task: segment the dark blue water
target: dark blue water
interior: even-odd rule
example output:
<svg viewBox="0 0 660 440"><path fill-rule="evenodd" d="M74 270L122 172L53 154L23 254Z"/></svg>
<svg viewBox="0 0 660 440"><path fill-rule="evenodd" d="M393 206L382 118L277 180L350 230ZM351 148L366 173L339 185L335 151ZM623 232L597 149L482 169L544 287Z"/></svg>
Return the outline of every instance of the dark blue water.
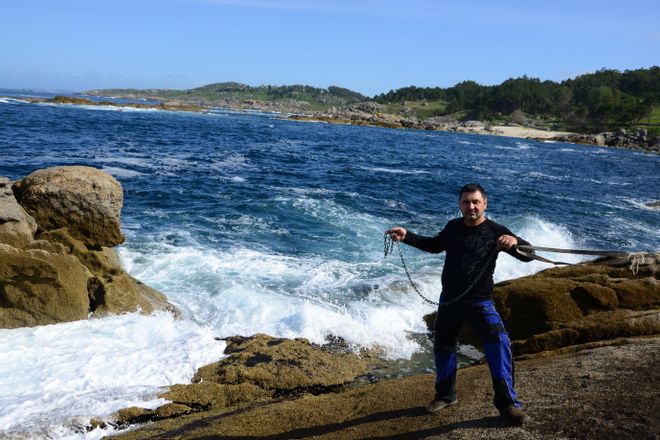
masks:
<svg viewBox="0 0 660 440"><path fill-rule="evenodd" d="M216 360L222 349L215 337L261 332L284 337L304 337L319 343L337 335L352 345L381 349L385 357L409 359L398 364L403 371L421 371L432 365L421 317L434 309L413 293L396 258L383 259L383 230L398 224L432 235L458 213L457 191L466 181L480 181L489 192L489 215L533 243L547 246L648 251L660 248L659 213L644 204L660 199L660 157L637 152L566 144L547 144L511 138L292 122L267 114L221 111L202 114L61 105L30 104L0 98L0 174L17 180L37 169L59 165L88 165L106 170L122 183L125 193L122 225L128 241L117 250L128 272L165 293L184 315L181 321L162 316L127 315L33 329L5 330L0 340L0 367L4 372L0 396L0 433L55 438L76 438L70 427L156 397L160 387L187 380L199 365ZM427 297L438 299L442 258L405 248L405 254L416 282ZM497 261L497 281L527 274L549 267L539 262L523 264L503 254ZM575 257L549 254L564 261Z"/></svg>
<svg viewBox="0 0 660 440"><path fill-rule="evenodd" d="M104 169L118 178L124 189L123 227L128 239L119 251L127 270L165 292L193 320L212 324L222 335L260 331L285 336L304 336L316 341L335 334L357 344L378 344L394 355L408 356L417 346L408 335L424 331L419 317L429 309L411 290L396 259L382 260L382 231L393 225L403 225L421 233L433 234L458 213L457 191L465 182L478 181L489 191L489 215L536 245L649 252L660 248L659 212L644 205L660 198L660 157L640 152L501 137L333 125L287 121L270 114L241 113L219 110L206 114L39 105L8 101L0 103L0 174L16 180L37 169L58 165L86 165ZM439 292L440 258L406 249L412 270L423 291L434 300ZM528 274L548 267L540 263L522 265L507 257L498 262L497 280Z"/></svg>
<svg viewBox="0 0 660 440"><path fill-rule="evenodd" d="M305 252L300 240L313 247L328 239L342 240L350 237L330 225L310 224L308 218L300 218L292 207L273 202L273 196L299 190L355 210L419 228L439 226L456 213L456 190L467 181L480 181L489 191L491 216L515 218L532 215L564 226L591 247L615 247L629 250L658 248L658 212L642 207L643 203L660 199L660 160L658 156L629 151L564 144L547 144L510 138L292 122L275 119L268 115L223 114L209 115L182 113L89 110L71 106L0 104L0 173L14 179L46 166L78 164L114 169L125 190L124 220L147 228L160 226L143 221L145 209L166 209L180 222L200 225L199 240L246 240L284 252ZM266 231L245 230L228 225L205 224L220 213L228 221L246 215L258 217L270 225L283 225L302 234L279 241ZM342 253L357 244L350 239L346 249L327 249Z"/></svg>

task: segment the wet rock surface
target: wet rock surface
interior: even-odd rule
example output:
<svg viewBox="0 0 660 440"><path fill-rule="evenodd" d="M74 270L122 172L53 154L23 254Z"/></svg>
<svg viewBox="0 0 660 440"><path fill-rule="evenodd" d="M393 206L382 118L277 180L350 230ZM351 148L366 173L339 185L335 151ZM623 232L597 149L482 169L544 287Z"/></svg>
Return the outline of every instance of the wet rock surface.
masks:
<svg viewBox="0 0 660 440"><path fill-rule="evenodd" d="M259 334L252 337L233 337L227 339L226 357L218 362L200 368L194 377L192 384L173 386L159 396L172 402L153 410L131 408L117 412L109 422L118 426L176 417L186 414L212 410L228 411L277 399L297 397L306 394L320 394L337 391L367 372L367 362L352 352L338 352L327 347L314 345L303 339L290 340Z"/></svg>
<svg viewBox="0 0 660 440"><path fill-rule="evenodd" d="M193 378L193 382L208 381L227 384L249 383L272 392L276 395L287 395L293 393L327 391L353 381L358 376L366 373L366 362L352 352L339 353L324 347L312 345L306 339L294 339L274 338L261 334L250 337L236 337L228 338L225 352L229 357L218 362L201 368Z"/></svg>
<svg viewBox="0 0 660 440"><path fill-rule="evenodd" d="M0 177L0 328L11 328L41 325L85 319L89 316L99 316L140 310L144 313L162 310L178 313L165 296L128 275L122 268L115 252L110 245L123 241L119 224L122 199L121 185L106 172L87 167L59 167L38 171L15 183L11 192L8 179Z"/></svg>
<svg viewBox="0 0 660 440"><path fill-rule="evenodd" d="M626 438L656 439L660 428L660 392L655 384L659 383L660 337L651 338L623 339L577 347L554 354L548 353L517 361L516 367L519 395L529 415L529 421L522 427L507 426L499 417L491 402L492 396L488 367L482 364L461 369L458 374L458 404L436 414L427 414L423 406L432 399L434 376L430 374L380 382L337 393L318 395L306 394L296 399L284 399L228 412L222 408L161 420L111 438L124 439L291 439L295 438L348 439L378 438L383 439L616 439Z"/></svg>
<svg viewBox="0 0 660 440"><path fill-rule="evenodd" d="M660 357L660 293L657 268L660 257L649 253L633 274L629 261L610 260L552 269L496 285L495 300L511 334L516 360L517 389L531 419L524 427L509 427L501 420L492 404L491 378L486 364L459 369L458 390L460 403L436 415L428 415L423 406L432 399L434 375L422 375L344 388L374 366L373 360L311 346L304 340L275 339L264 335L228 338L227 358L198 370L192 385L177 385L161 396L172 402L156 410L129 409L114 416L117 426L154 420L154 424L117 436L122 439L171 438L317 438L340 439L376 438L533 439L582 438L656 438L660 428L660 391L655 385L660 378L656 365ZM461 335L462 343L480 343L468 332Z"/></svg>

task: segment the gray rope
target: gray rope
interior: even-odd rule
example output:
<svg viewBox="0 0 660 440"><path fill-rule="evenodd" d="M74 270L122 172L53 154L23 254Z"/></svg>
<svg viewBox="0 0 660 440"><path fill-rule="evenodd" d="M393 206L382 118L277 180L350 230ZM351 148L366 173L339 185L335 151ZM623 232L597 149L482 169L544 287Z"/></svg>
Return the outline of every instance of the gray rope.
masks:
<svg viewBox="0 0 660 440"><path fill-rule="evenodd" d="M432 305L440 307L444 307L452 305L463 299L467 294L471 292L482 279L487 272L490 266L493 265L497 257L498 252L495 248L489 253L487 261L480 272L470 285L457 297L449 301L440 303L430 300L421 293L414 282L406 265L400 243L396 242L400 258L402 264L407 277L413 289L423 300ZM384 235L384 257L386 257L392 253L395 242L388 233Z"/></svg>
<svg viewBox="0 0 660 440"><path fill-rule="evenodd" d="M641 252L637 253L631 253L626 257L626 261L630 261L631 263L629 268L634 275L637 275L639 268L640 264L646 264L645 258L645 254Z"/></svg>
<svg viewBox="0 0 660 440"><path fill-rule="evenodd" d="M526 245L518 245L515 250L522 255L537 260L556 265L572 265L581 263L569 263L550 260L533 253L535 250L559 253L563 253L583 255L591 255L596 256L621 258L630 262L629 268L634 275L638 274L639 266L645 264L645 258L647 254L642 252L635 253L631 253L620 251L606 251L588 250L566 249Z"/></svg>

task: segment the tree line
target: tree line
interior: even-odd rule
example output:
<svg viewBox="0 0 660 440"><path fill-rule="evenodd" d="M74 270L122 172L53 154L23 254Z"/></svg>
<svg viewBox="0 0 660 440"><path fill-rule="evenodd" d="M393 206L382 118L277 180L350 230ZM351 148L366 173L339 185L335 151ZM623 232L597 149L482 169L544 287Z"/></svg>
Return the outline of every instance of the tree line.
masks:
<svg viewBox="0 0 660 440"><path fill-rule="evenodd" d="M529 115L558 120L568 125L599 126L637 124L650 115L654 107L660 105L660 66L621 72L611 69L603 69L560 82L527 77L512 78L494 86L485 86L472 81L464 81L449 88L421 88L413 86L401 88L374 97L375 101L383 104L407 101L445 101L447 105L442 115L462 113L469 119L492 119L502 115L509 115L517 111Z"/></svg>
<svg viewBox="0 0 660 440"><path fill-rule="evenodd" d="M246 84L235 82L226 82L222 83L215 83L194 89L184 91L188 94L203 93L213 93L219 96L225 94L251 94L255 96L259 96L264 95L271 99L321 99L327 96L336 97L347 103L361 102L368 98L363 95L346 88L335 86L331 86L326 89L304 85L285 85L281 86L265 85L254 87Z"/></svg>

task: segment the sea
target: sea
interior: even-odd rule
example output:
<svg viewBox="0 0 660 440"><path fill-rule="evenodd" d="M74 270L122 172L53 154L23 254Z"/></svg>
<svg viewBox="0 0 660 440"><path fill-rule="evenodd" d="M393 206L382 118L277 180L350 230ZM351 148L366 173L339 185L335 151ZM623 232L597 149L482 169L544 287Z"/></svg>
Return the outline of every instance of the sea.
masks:
<svg viewBox="0 0 660 440"><path fill-rule="evenodd" d="M167 402L157 396L168 384L189 383L197 368L222 358L226 336L263 333L278 337L305 338L317 345L339 340L352 350L376 349L395 366L392 376L433 372L429 344L422 317L435 309L411 288L397 253L384 258L384 230L399 225L424 235L436 235L449 220L458 216L458 189L467 182L478 182L488 190L488 216L535 245L574 249L656 251L660 248L660 211L648 205L660 199L660 156L637 151L493 136L338 125L287 120L281 114L213 109L205 113L177 112L116 107L25 102L24 96L49 94L12 92L0 99L0 175L16 180L45 167L82 164L109 172L124 186L122 228L127 241L116 249L128 273L164 293L181 312L179 320L164 312L147 315L136 313L37 327L0 330L0 438L96 439L115 432L111 426L87 430L91 419L106 419L115 411L130 406L155 407ZM412 279L425 297L438 301L443 257L401 246ZM543 262L522 263L504 254L498 258L495 279L501 281L531 274L551 266ZM548 258L577 262L589 257L543 253ZM481 356L473 347L462 347L463 363Z"/></svg>

